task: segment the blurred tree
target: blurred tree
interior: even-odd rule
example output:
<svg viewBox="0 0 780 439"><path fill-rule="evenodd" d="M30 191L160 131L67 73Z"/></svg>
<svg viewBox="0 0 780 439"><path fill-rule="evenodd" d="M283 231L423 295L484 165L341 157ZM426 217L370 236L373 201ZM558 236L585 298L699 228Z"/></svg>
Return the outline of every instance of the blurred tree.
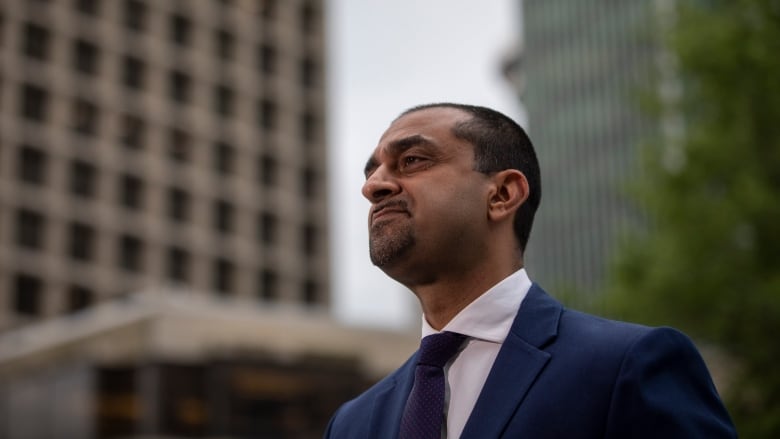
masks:
<svg viewBox="0 0 780 439"><path fill-rule="evenodd" d="M632 236L616 261L606 302L613 314L654 324L670 324L681 328L696 338L717 345L732 362L723 396L743 438L780 438L780 339L780 289L780 0L680 0L676 2L656 2L672 5L662 22L666 55L654 105L660 126L664 127L662 138L645 151L644 171L636 186L639 199L648 212L648 231ZM723 364L710 364L714 369L723 368Z"/></svg>

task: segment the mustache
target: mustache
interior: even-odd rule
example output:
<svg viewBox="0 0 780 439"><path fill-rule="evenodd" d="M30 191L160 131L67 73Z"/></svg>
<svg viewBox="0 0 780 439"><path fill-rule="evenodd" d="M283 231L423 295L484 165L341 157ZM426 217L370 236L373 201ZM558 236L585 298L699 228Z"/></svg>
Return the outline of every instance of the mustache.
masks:
<svg viewBox="0 0 780 439"><path fill-rule="evenodd" d="M377 204L372 208L371 213L372 217L378 213L382 211L387 209L402 210L408 213L408 203L402 199L392 200Z"/></svg>

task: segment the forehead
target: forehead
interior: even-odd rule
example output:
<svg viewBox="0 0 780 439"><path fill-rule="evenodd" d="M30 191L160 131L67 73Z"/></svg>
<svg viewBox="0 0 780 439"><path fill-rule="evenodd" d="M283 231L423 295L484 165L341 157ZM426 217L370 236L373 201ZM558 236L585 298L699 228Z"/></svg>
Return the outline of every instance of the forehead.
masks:
<svg viewBox="0 0 780 439"><path fill-rule="evenodd" d="M397 139L414 136L421 136L427 138L442 138L442 140L455 137L452 131L456 123L468 119L468 114L461 110L455 108L445 107L434 107L415 111L404 115L394 120L382 136L379 143L378 148Z"/></svg>

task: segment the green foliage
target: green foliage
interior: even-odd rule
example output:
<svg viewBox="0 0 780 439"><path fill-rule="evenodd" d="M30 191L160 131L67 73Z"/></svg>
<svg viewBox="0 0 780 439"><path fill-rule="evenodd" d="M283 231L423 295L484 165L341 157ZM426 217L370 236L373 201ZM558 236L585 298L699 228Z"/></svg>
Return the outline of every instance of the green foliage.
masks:
<svg viewBox="0 0 780 439"><path fill-rule="evenodd" d="M774 336L780 336L780 0L679 1L664 44L676 63L673 76L680 84L678 96L658 98L658 122L679 116L683 127L681 135L657 139L644 152L643 175L637 183L639 199L648 212L649 229L630 238L619 256L612 274L606 306L618 317L680 327L698 339L719 346L733 364L709 364L713 369L726 368L730 377L723 396L743 438L780 438L780 342Z"/></svg>

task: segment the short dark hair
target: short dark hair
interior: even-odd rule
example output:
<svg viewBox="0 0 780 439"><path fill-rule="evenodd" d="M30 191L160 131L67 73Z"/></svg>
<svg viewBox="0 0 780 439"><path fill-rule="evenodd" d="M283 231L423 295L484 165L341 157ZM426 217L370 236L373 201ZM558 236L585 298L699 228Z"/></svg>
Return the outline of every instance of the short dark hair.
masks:
<svg viewBox="0 0 780 439"><path fill-rule="evenodd" d="M418 111L433 108L452 108L460 110L472 116L470 119L457 123L453 128L453 134L457 137L468 141L474 145L475 163L475 170L487 174L509 169L516 169L523 173L528 181L530 193L527 200L519 208L514 221L514 231L521 250L525 251L536 211L541 201L541 181L539 163L532 142L520 125L502 113L485 107L452 103L432 103L413 107L403 112L399 117Z"/></svg>

